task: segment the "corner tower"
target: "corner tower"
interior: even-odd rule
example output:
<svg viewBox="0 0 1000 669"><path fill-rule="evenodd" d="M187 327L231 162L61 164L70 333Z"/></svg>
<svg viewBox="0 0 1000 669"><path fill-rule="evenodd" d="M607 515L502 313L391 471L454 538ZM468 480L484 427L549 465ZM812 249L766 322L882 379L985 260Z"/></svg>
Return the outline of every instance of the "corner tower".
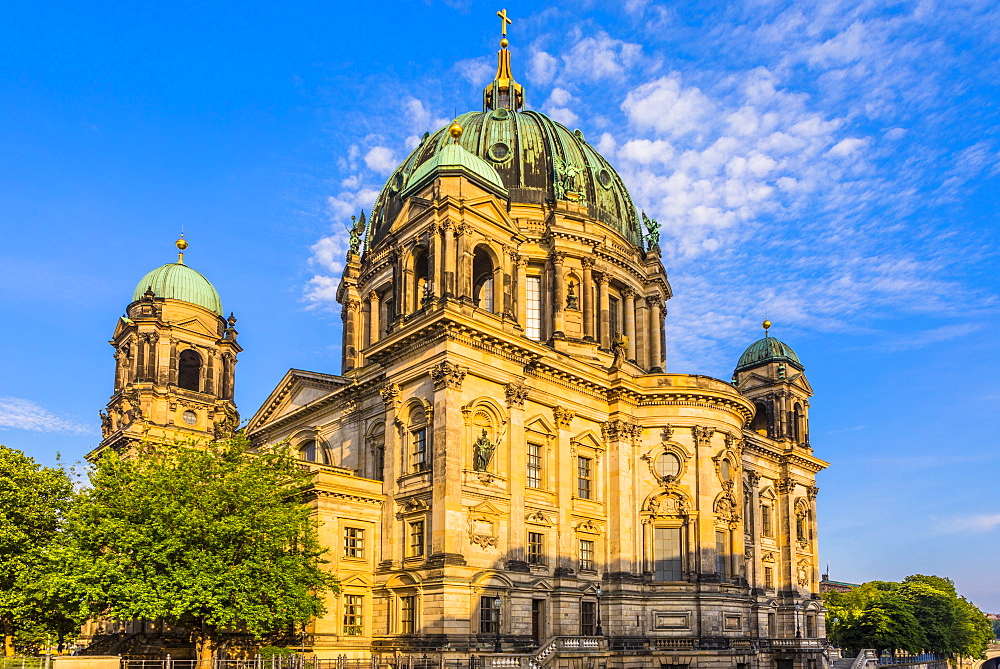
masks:
<svg viewBox="0 0 1000 669"><path fill-rule="evenodd" d="M119 318L111 344L115 351L114 393L101 415L103 440L89 457L93 458L107 447L123 452L138 441L209 440L228 436L239 424L239 415L233 400L235 368L239 351L234 315L224 319L221 300L216 290L204 276L184 263L184 251L189 244L182 237L175 243L179 251L177 262L163 265L147 273L137 284L125 315Z"/></svg>

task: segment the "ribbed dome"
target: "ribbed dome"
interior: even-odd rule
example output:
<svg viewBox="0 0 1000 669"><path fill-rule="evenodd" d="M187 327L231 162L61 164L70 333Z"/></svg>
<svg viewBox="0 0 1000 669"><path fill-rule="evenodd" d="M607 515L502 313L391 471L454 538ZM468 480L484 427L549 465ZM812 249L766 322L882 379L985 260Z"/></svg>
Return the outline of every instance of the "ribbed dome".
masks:
<svg viewBox="0 0 1000 669"><path fill-rule="evenodd" d="M739 372L774 361L787 362L800 371L804 368L798 357L788 345L773 337L766 337L755 342L748 347L741 356L734 372Z"/></svg>
<svg viewBox="0 0 1000 669"><path fill-rule="evenodd" d="M149 272L138 282L132 297L133 302L140 300L147 290L152 290L158 298L174 299L201 306L221 316L223 312L219 294L209 281L200 273L181 263L168 263Z"/></svg>
<svg viewBox="0 0 1000 669"><path fill-rule="evenodd" d="M491 167L499 176L512 202L538 204L560 200L586 206L590 216L618 232L636 246L643 246L636 209L620 177L607 161L584 140L582 133L572 131L541 113L533 111L521 112L499 107L483 112L468 112L455 120L464 129L458 141L459 146ZM430 135L426 135L417 147L392 174L373 206L369 244L373 246L379 242L401 209L404 195L409 195L407 187L424 164L445 150L453 141L447 126Z"/></svg>
<svg viewBox="0 0 1000 669"><path fill-rule="evenodd" d="M493 185L501 190L506 191L501 178L495 169L484 160L464 149L459 144L449 143L432 157L421 164L409 177L403 190L405 195L420 186L422 182L429 179L436 172L454 169L470 172L488 183Z"/></svg>

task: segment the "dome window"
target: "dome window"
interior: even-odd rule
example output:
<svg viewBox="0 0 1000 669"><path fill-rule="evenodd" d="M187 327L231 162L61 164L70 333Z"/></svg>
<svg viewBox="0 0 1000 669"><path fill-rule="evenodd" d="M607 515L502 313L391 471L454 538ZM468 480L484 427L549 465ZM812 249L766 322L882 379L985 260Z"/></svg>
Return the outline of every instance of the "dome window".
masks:
<svg viewBox="0 0 1000 669"><path fill-rule="evenodd" d="M670 452L663 452L657 457L655 466L656 471L660 478L672 480L676 478L680 471L681 464L677 455Z"/></svg>
<svg viewBox="0 0 1000 669"><path fill-rule="evenodd" d="M497 142L490 147L488 154L491 159L496 162L505 162L511 155L510 147L504 142Z"/></svg>
<svg viewBox="0 0 1000 669"><path fill-rule="evenodd" d="M510 113L507 109L503 108L498 108L493 111L491 115L493 119L502 121L506 120L510 117Z"/></svg>
<svg viewBox="0 0 1000 669"><path fill-rule="evenodd" d="M612 185L613 181L611 176L607 169L601 169L598 173L597 178L598 182L602 187L606 189L610 189Z"/></svg>

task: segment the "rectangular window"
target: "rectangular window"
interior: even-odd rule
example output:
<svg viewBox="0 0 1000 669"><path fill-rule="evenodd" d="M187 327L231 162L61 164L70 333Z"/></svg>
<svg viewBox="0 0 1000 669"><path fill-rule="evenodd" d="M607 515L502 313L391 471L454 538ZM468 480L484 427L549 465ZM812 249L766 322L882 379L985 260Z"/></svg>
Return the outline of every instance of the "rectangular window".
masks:
<svg viewBox="0 0 1000 669"><path fill-rule="evenodd" d="M772 524L771 507L768 505L761 505L761 534L765 537L772 537Z"/></svg>
<svg viewBox="0 0 1000 669"><path fill-rule="evenodd" d="M380 323L380 336L384 338L387 334L394 319L395 313L394 301L393 297L385 297L382 302L384 313Z"/></svg>
<svg viewBox="0 0 1000 669"><path fill-rule="evenodd" d="M727 534L725 531L716 531L716 572L722 580L728 577L727 561L728 557Z"/></svg>
<svg viewBox="0 0 1000 669"><path fill-rule="evenodd" d="M497 602L497 596L487 595L481 596L480 605L480 633L485 634L497 634L500 610L496 608Z"/></svg>
<svg viewBox="0 0 1000 669"><path fill-rule="evenodd" d="M621 333L620 316L620 300L613 296L609 296L609 316L610 334L612 338Z"/></svg>
<svg viewBox="0 0 1000 669"><path fill-rule="evenodd" d="M653 537L654 569L654 581L679 581L683 579L682 570L681 535L682 527L673 528L655 527Z"/></svg>
<svg viewBox="0 0 1000 669"><path fill-rule="evenodd" d="M416 602L416 596L404 596L400 598L400 630L402 634L413 634L415 630Z"/></svg>
<svg viewBox="0 0 1000 669"><path fill-rule="evenodd" d="M594 570L594 541L588 540L579 540L579 562L580 570Z"/></svg>
<svg viewBox="0 0 1000 669"><path fill-rule="evenodd" d="M359 595L344 595L343 635L348 636L363 636L363 596Z"/></svg>
<svg viewBox="0 0 1000 669"><path fill-rule="evenodd" d="M592 460L586 457L578 456L578 497L584 499L592 499Z"/></svg>
<svg viewBox="0 0 1000 669"><path fill-rule="evenodd" d="M409 549L408 557L420 557L424 555L424 521L409 522Z"/></svg>
<svg viewBox="0 0 1000 669"><path fill-rule="evenodd" d="M541 340L542 336L541 329L541 277L537 276L528 276L526 284L526 315L525 332L528 337L535 340Z"/></svg>
<svg viewBox="0 0 1000 669"><path fill-rule="evenodd" d="M581 636L594 636L596 633L596 602L592 601L581 601Z"/></svg>
<svg viewBox="0 0 1000 669"><path fill-rule="evenodd" d="M422 472L427 470L427 444L426 440L427 432L426 428L420 428L412 432L411 472L415 473Z"/></svg>
<svg viewBox="0 0 1000 669"><path fill-rule="evenodd" d="M527 487L538 489L542 487L541 483L542 479L542 445L530 443L527 446Z"/></svg>
<svg viewBox="0 0 1000 669"><path fill-rule="evenodd" d="M774 589L774 578L773 574L774 572L773 567L765 566L764 569L764 585L765 589L770 590Z"/></svg>
<svg viewBox="0 0 1000 669"><path fill-rule="evenodd" d="M806 615L806 638L814 638L816 635L816 617L813 615Z"/></svg>
<svg viewBox="0 0 1000 669"><path fill-rule="evenodd" d="M777 634L776 614L773 612L769 612L767 615L767 631L768 635L772 638L776 638Z"/></svg>
<svg viewBox="0 0 1000 669"><path fill-rule="evenodd" d="M544 554L544 537L542 533L534 532L528 532L527 551L527 560L529 564L536 565L545 565Z"/></svg>
<svg viewBox="0 0 1000 669"><path fill-rule="evenodd" d="M348 527L345 531L344 557L364 559L364 529Z"/></svg>

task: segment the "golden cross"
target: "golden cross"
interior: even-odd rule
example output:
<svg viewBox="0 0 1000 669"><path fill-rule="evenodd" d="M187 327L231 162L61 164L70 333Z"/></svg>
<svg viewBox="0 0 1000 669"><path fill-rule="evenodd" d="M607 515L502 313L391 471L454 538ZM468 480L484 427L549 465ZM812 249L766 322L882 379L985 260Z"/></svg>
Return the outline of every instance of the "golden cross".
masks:
<svg viewBox="0 0 1000 669"><path fill-rule="evenodd" d="M506 37L507 24L508 25L512 23L511 19L507 18L506 9L501 9L503 10L497 12L497 16L501 18L502 22L502 36Z"/></svg>

